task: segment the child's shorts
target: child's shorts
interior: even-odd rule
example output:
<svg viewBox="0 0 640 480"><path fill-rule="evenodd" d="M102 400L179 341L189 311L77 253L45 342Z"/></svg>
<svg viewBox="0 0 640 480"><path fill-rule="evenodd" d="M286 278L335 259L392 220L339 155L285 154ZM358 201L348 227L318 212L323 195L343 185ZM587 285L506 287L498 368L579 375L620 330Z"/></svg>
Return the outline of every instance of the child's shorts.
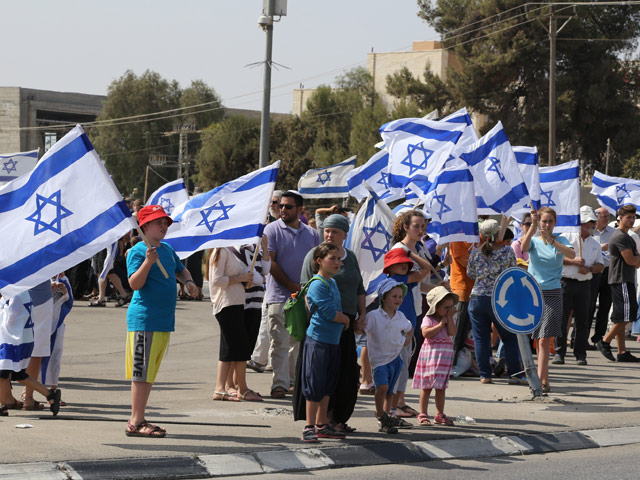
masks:
<svg viewBox="0 0 640 480"><path fill-rule="evenodd" d="M385 365L379 366L373 369L373 378L375 386L378 387L384 385L388 385L387 396L396 393L397 382L403 365L402 357L399 355L395 360Z"/></svg>
<svg viewBox="0 0 640 480"><path fill-rule="evenodd" d="M324 397L333 395L337 384L339 370L340 356L340 344L329 344L311 339L310 337L306 337L303 351L301 379L302 393L305 399L310 401L317 402L321 401Z"/></svg>
<svg viewBox="0 0 640 480"><path fill-rule="evenodd" d="M0 370L0 378L5 379L10 379L13 381L19 381L27 379L30 376L26 373L26 369L23 369L19 371L5 370Z"/></svg>
<svg viewBox="0 0 640 480"><path fill-rule="evenodd" d="M168 346L170 337L170 332L157 332L132 331L127 332L126 353L126 378L133 381L154 383L159 368Z"/></svg>

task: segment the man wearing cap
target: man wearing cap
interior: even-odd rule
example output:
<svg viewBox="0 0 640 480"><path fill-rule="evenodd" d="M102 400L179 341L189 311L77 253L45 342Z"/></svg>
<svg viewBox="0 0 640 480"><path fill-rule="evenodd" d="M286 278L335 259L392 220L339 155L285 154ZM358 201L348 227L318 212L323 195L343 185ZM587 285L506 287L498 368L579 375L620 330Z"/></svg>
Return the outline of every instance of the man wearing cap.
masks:
<svg viewBox="0 0 640 480"><path fill-rule="evenodd" d="M271 269L267 281L265 296L271 340L270 359L273 370L273 380L271 388L271 396L282 399L293 383L299 344L292 339L285 326L283 306L291 294L300 290L300 276L303 260L308 251L317 246L320 242L318 231L300 222L299 218L303 208L303 197L296 192L288 191L282 194L280 202L280 218L266 226L264 233L268 239L268 248L271 259Z"/></svg>
<svg viewBox="0 0 640 480"><path fill-rule="evenodd" d="M608 280L610 261L609 245L612 234L615 232L615 228L609 225L610 215L606 208L600 206L595 212L597 219L594 231L593 236L599 243L602 251L603 271L599 274L593 274L593 278L591 284L591 297L590 322L592 323L595 315L595 321L594 332L591 338L592 345L597 344L604 336L606 332L612 303L611 290ZM598 306L596 315L596 302ZM596 349L593 346L588 349Z"/></svg>
<svg viewBox="0 0 640 480"><path fill-rule="evenodd" d="M555 355L551 364L563 364L567 348L567 340L568 324L571 311L573 311L574 326L575 330L574 355L578 365L587 365L586 356L590 326L590 319L589 315L592 274L602 273L603 265L601 246L591 235L598 219L590 206L582 206L580 210L581 229L579 233L566 233L562 235L569 241L575 252L583 252L572 259L565 257L563 261L562 275L563 291L563 308L562 335L555 338Z"/></svg>

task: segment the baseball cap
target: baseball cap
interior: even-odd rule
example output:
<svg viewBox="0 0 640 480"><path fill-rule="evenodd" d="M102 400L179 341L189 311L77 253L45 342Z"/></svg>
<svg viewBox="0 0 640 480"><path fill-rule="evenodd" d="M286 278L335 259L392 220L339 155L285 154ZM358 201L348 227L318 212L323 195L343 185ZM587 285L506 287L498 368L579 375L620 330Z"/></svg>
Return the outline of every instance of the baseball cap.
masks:
<svg viewBox="0 0 640 480"><path fill-rule="evenodd" d="M160 205L149 205L142 208L138 211L138 222L140 227L150 222L159 218L167 218L170 226L173 222L173 221Z"/></svg>

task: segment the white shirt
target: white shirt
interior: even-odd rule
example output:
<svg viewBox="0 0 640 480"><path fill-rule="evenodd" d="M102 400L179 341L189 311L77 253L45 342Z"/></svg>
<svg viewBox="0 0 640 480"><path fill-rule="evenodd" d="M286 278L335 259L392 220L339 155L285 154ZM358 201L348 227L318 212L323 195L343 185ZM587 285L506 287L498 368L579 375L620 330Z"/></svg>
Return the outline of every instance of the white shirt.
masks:
<svg viewBox="0 0 640 480"><path fill-rule="evenodd" d="M599 243L602 247L603 244L609 244L611 236L616 229L608 225L601 232L596 228L594 229L593 236ZM606 269L610 266L610 259L609 250L601 252L603 253L603 264Z"/></svg>
<svg viewBox="0 0 640 480"><path fill-rule="evenodd" d="M365 330L367 337L367 351L372 369L388 364L397 358L401 351L406 341L406 335L412 328L411 322L407 319L403 313L398 310L392 318L380 307L379 308L367 314L367 323Z"/></svg>
<svg viewBox="0 0 640 480"><path fill-rule="evenodd" d="M584 259L586 267L592 266L596 264L603 264L603 257L600 243L596 239L590 236L583 240L582 241L582 258ZM563 265L562 270L562 277L575 279L580 281L591 280L593 276L591 272L584 274L578 273L579 267L572 265ZM578 256L579 253L579 247L580 233L563 233L562 236L568 240Z"/></svg>

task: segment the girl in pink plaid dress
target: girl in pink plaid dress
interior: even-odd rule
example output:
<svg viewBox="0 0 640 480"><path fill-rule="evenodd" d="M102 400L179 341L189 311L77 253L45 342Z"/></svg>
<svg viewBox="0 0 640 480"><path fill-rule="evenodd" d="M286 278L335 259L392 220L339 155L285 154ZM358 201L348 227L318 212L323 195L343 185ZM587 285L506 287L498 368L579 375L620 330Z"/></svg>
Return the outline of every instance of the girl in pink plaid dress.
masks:
<svg viewBox="0 0 640 480"><path fill-rule="evenodd" d="M422 390L420 396L420 413L417 418L419 425L423 426L432 425L427 412L431 390L436 389L435 398L436 414L434 418L434 424L453 425L453 421L444 414L445 390L448 386L450 374L454 358L454 349L451 337L456 334L456 328L454 320L455 307L458 297L442 286L434 287L427 295L426 298L429 308L423 319L421 328L424 340L417 363L413 380L413 388Z"/></svg>

